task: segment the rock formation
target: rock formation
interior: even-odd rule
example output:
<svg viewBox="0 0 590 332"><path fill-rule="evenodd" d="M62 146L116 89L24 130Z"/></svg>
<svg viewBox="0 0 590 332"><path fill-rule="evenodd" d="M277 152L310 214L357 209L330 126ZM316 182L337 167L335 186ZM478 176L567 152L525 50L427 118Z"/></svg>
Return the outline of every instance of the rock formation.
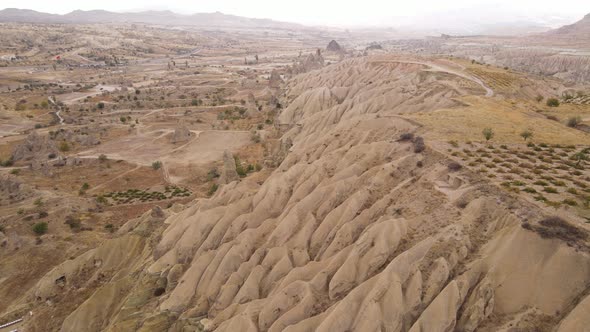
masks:
<svg viewBox="0 0 590 332"><path fill-rule="evenodd" d="M331 40L328 45L327 44L326 50L330 52L340 53L343 52L343 48L339 45L339 43L334 40Z"/></svg>
<svg viewBox="0 0 590 332"><path fill-rule="evenodd" d="M35 316L27 322L29 330L94 331L393 331L549 331L560 328L573 332L587 326L590 233L561 218L549 228L545 227L546 214L536 206L484 181L466 168L449 171L449 158L429 147L417 154L411 140L398 140L402 135L419 131L419 126L400 115L458 107L463 77L449 75L445 80L435 79L437 74L417 64L399 63L388 57L350 59L317 71L297 76L288 82L287 98L293 101L279 119L288 129L281 138L285 157L263 184L245 181L229 183L211 198L193 201L183 211L173 212L164 222L166 229L147 212L143 217L128 222L113 239L49 271L14 307L32 303L43 309L52 300L51 313L68 313L60 326L50 328ZM233 157L225 152L222 184L236 177ZM76 307L71 305L70 296L85 297Z"/></svg>
<svg viewBox="0 0 590 332"><path fill-rule="evenodd" d="M278 71L274 70L273 70L270 75L269 82L269 87L274 88L279 88L281 84L283 81Z"/></svg>
<svg viewBox="0 0 590 332"><path fill-rule="evenodd" d="M10 204L16 202L21 201L32 196L33 192L31 188L24 184L17 177L10 175L0 175L0 205Z"/></svg>
<svg viewBox="0 0 590 332"><path fill-rule="evenodd" d="M47 160L50 155L58 155L58 150L54 142L46 136L41 136L36 131L32 131L27 137L24 142L17 146L12 153L12 160L17 161Z"/></svg>
<svg viewBox="0 0 590 332"><path fill-rule="evenodd" d="M237 175L235 160L233 156L230 151L225 150L223 156L223 165L220 176L219 181L220 184L227 184L234 181L239 179L238 173Z"/></svg>
<svg viewBox="0 0 590 332"><path fill-rule="evenodd" d="M324 59L320 52L314 54L310 54L305 57L302 57L291 66L289 70L291 74L297 74L309 72L309 71L322 68L324 65Z"/></svg>
<svg viewBox="0 0 590 332"><path fill-rule="evenodd" d="M172 143L176 143L189 141L190 139L192 134L185 124L183 122L179 122L176 127L172 137Z"/></svg>

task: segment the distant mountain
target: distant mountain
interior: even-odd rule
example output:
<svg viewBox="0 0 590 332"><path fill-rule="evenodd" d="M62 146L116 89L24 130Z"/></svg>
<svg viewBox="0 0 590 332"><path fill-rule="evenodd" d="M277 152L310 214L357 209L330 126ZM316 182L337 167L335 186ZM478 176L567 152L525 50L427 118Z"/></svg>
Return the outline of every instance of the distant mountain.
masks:
<svg viewBox="0 0 590 332"><path fill-rule="evenodd" d="M256 19L224 14L219 12L211 13L200 13L189 15L185 15L174 13L170 11L150 11L127 13L118 13L101 10L95 10L87 11L77 10L64 15L44 13L26 9L7 8L9 9L0 10L0 22L46 23L62 23L66 24L70 23L83 24L106 23L140 23L166 25L184 25L216 28L214 27L235 28L277 28L286 29L301 28L302 26L298 24L275 21L268 19Z"/></svg>
<svg viewBox="0 0 590 332"><path fill-rule="evenodd" d="M575 38L581 38L586 40L590 40L590 14L588 14L579 21L575 23L570 25L566 25L557 29L548 32L548 34L557 36L561 36Z"/></svg>

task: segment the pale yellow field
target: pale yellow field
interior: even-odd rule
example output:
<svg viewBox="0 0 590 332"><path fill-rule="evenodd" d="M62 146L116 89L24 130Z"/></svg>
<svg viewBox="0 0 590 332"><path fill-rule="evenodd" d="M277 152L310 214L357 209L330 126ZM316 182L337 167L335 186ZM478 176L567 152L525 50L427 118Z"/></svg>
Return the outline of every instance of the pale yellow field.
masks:
<svg viewBox="0 0 590 332"><path fill-rule="evenodd" d="M483 141L482 130L488 126L496 132L492 142L511 143L522 143L521 132L528 129L533 131L534 135L531 141L540 143L557 144L581 144L586 145L590 144L590 135L582 131L570 128L559 122L547 119L543 115L511 102L488 99L474 96L460 99L468 106L454 109L443 109L428 113L418 113L406 116L424 125L424 135L432 139L467 141Z"/></svg>

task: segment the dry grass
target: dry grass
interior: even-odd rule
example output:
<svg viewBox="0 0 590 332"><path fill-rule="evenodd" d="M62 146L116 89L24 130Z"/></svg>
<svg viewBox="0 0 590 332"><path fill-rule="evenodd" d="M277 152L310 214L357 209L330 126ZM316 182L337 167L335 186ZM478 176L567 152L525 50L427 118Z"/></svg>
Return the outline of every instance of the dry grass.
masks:
<svg viewBox="0 0 590 332"><path fill-rule="evenodd" d="M425 136L430 139L438 140L479 141L483 141L482 130L487 127L491 127L495 131L494 143L523 143L520 133L524 130L533 129L534 133L532 141L537 142L547 142L553 144L590 144L590 135L581 131L567 127L563 124L550 120L535 112L518 107L507 101L500 101L474 96L460 98L468 106L451 109L443 109L428 113L418 113L406 116L421 123L425 126Z"/></svg>

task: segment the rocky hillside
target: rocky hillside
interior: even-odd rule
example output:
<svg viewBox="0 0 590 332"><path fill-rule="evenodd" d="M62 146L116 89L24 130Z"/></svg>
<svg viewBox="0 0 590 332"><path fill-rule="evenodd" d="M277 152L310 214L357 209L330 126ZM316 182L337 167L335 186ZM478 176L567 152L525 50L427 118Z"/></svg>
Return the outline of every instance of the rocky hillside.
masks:
<svg viewBox="0 0 590 332"><path fill-rule="evenodd" d="M420 125L403 118L401 113L427 112L459 105L453 98L481 91L459 76L428 70L418 63L402 63L391 57L353 59L293 77L287 84L286 98L289 106L278 116L281 126L288 128L282 138L284 159L266 182L234 181L220 188L212 198L199 200L183 208L177 206L165 211L155 210L121 228L117 238L53 269L18 301L12 304L3 318L16 317L31 310L35 313L27 323L31 330L92 331L494 331L524 330L535 331L577 331L588 326L590 257L587 232L562 219L543 214L539 209L486 182L478 175L454 165L419 136Z"/></svg>
<svg viewBox="0 0 590 332"><path fill-rule="evenodd" d="M573 24L564 26L560 28L551 31L547 33L548 35L559 36L563 36L571 38L581 38L586 40L590 40L590 13L583 18L579 21Z"/></svg>

